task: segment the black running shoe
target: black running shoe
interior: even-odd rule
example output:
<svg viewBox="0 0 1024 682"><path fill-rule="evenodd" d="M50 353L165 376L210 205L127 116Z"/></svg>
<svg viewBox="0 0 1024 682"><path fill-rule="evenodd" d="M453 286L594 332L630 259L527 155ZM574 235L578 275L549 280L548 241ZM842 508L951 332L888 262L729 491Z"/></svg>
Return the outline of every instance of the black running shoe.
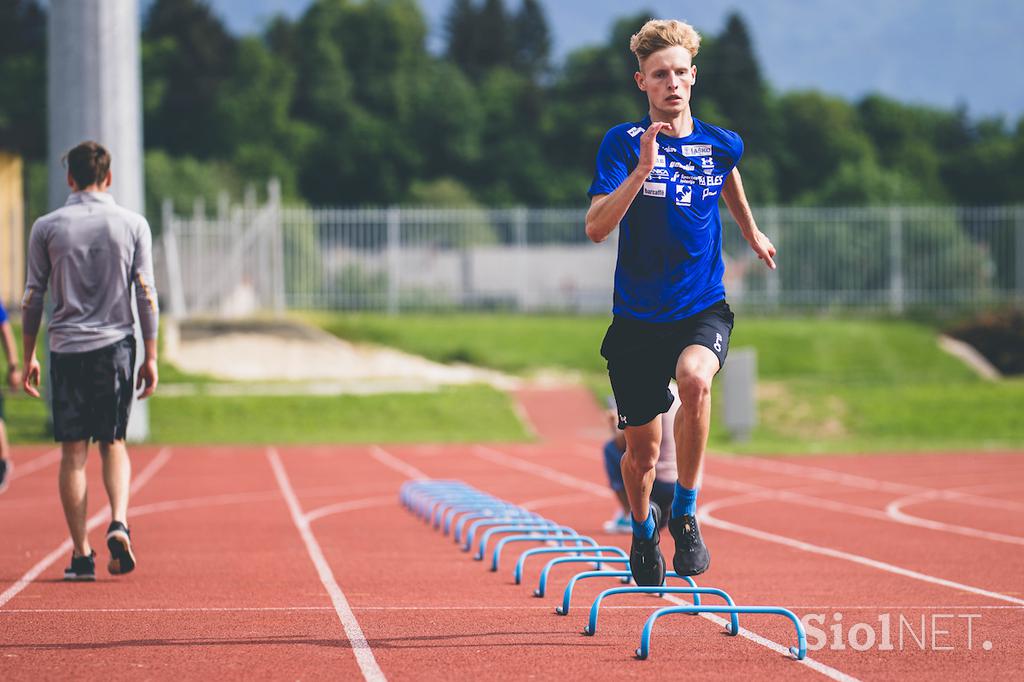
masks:
<svg viewBox="0 0 1024 682"><path fill-rule="evenodd" d="M648 540L639 539L634 533L632 540L630 555L630 568L633 579L638 586L660 586L664 583L666 570L663 556L659 546L660 540L660 534L657 529L660 524L661 511L655 503L650 506L656 529L652 538Z"/></svg>
<svg viewBox="0 0 1024 682"><path fill-rule="evenodd" d="M701 537L696 518L691 515L683 515L669 520L668 528L675 541L676 547L673 560L673 566L677 574L681 576L693 576L701 574L708 569L710 562L710 555Z"/></svg>
<svg viewBox="0 0 1024 682"><path fill-rule="evenodd" d="M111 555L107 570L114 575L126 574L135 569L136 561L132 551L129 528L119 521L112 521L108 528L106 539Z"/></svg>
<svg viewBox="0 0 1024 682"><path fill-rule="evenodd" d="M65 569L64 576L64 581L95 581L95 551L91 551L90 555L84 556L75 556L73 553L70 566Z"/></svg>
<svg viewBox="0 0 1024 682"><path fill-rule="evenodd" d="M0 493L4 492L8 486L13 468L8 459L0 459Z"/></svg>

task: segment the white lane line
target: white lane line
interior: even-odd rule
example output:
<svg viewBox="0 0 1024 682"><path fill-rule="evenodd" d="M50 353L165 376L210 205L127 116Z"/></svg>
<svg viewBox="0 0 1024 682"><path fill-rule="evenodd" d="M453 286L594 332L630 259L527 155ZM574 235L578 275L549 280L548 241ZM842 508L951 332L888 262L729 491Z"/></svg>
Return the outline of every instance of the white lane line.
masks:
<svg viewBox="0 0 1024 682"><path fill-rule="evenodd" d="M283 607L176 607L106 608L36 608L8 609L0 611L0 616L11 614L63 613L201 613L266 612L314 612L321 611L334 613L334 606L285 606ZM538 610L549 614L552 609L551 604L514 606L504 605L428 606L374 606L352 607L352 611L424 611L428 612L439 611L527 611ZM650 605L605 605L601 609L622 610L650 610Z"/></svg>
<svg viewBox="0 0 1024 682"><path fill-rule="evenodd" d="M277 451L271 447L266 454L295 525L306 546L307 551L330 598L364 677L369 682L383 682L386 678L381 670L345 596L335 579L318 543L309 526L309 522L305 517Z"/></svg>
<svg viewBox="0 0 1024 682"><path fill-rule="evenodd" d="M243 493L216 495L164 501L130 508L128 514L136 516L195 508L224 505L252 503L279 499L279 491Z"/></svg>
<svg viewBox="0 0 1024 682"><path fill-rule="evenodd" d="M698 511L700 521L710 526L811 553L848 561L879 570L928 583L975 594L1010 603L1024 605L1024 600L1004 594L941 578L859 555L809 543L792 538L759 530L713 517L712 512L718 509L770 499L770 495L766 493L752 493L704 503Z"/></svg>
<svg viewBox="0 0 1024 682"><path fill-rule="evenodd" d="M0 608L1 608L34 581L39 575L60 558L72 550L73 546L72 540L69 538L37 563L0 595ZM129 491L133 494L143 487L171 457L171 451L164 447L133 481ZM108 507L98 512L87 520L86 529L90 531L106 522L109 518L110 511Z"/></svg>
<svg viewBox="0 0 1024 682"><path fill-rule="evenodd" d="M730 479L715 475L705 474L704 483L739 492L756 492L763 493L765 499L774 500L854 515L886 522L895 522L906 525L981 539L1024 545L1024 538L929 520L902 513L899 507L925 499L935 499L936 494L928 492L902 498L889 504L884 512L873 508L839 502L820 497L802 494L790 489L777 490L758 485Z"/></svg>
<svg viewBox="0 0 1024 682"><path fill-rule="evenodd" d="M61 457L61 450L57 448L24 463L19 463L13 466L13 471L10 478L11 481L21 478L60 461Z"/></svg>
<svg viewBox="0 0 1024 682"><path fill-rule="evenodd" d="M568 494L564 495L554 496L535 499L523 502L517 506L527 510L533 510L551 506L555 506L572 504L584 502L589 502L592 497L588 494Z"/></svg>
<svg viewBox="0 0 1024 682"><path fill-rule="evenodd" d="M608 487L569 475L538 463L526 461L486 447L478 446L471 451L476 455L486 460L570 487L580 489L600 497L610 498L614 496Z"/></svg>
<svg viewBox="0 0 1024 682"><path fill-rule="evenodd" d="M176 613L293 612L335 612L334 606L282 606L278 607L168 607L82 608L24 608L0 610L0 617L11 614L76 613ZM812 613L861 610L872 611L958 611L1024 610L1024 607L1008 605L947 605L943 606L887 605L872 606L858 605L799 605L786 607L795 612L807 611ZM352 611L383 611L387 612L414 611L527 611L536 610L550 612L552 606L546 605L467 605L463 606L403 605L371 606L352 607ZM651 610L649 605L609 605L602 605L602 609L621 610ZM681 605L689 605L685 600L680 600Z"/></svg>
<svg viewBox="0 0 1024 682"><path fill-rule="evenodd" d="M934 493L926 492L901 498L888 503L885 512L888 517L899 522L919 527L1012 544L1024 545L1024 537L1022 537L982 530L970 527L946 523L912 515L903 511L903 507L923 502L936 500L939 496Z"/></svg>
<svg viewBox="0 0 1024 682"><path fill-rule="evenodd" d="M431 477L412 465L394 456L377 446L372 447L371 454L376 460L394 470L414 480L429 480Z"/></svg>
<svg viewBox="0 0 1024 682"><path fill-rule="evenodd" d="M553 469L538 463L526 462L497 451L477 446L473 452L484 459L543 478L557 482L568 487L580 489L601 497L609 497L613 495L607 488ZM832 679L842 682L852 682L857 679L839 670L807 657L802 661L794 661L812 669ZM741 627L738 635L778 653L791 657L787 647ZM709 613L700 613L701 617L724 627L729 621ZM665 599L681 605L689 605L689 602L675 598L670 595L662 595Z"/></svg>
<svg viewBox="0 0 1024 682"><path fill-rule="evenodd" d="M717 462L728 463L769 472L795 475L813 479L837 483L850 487L908 495L926 492L933 492L945 499L953 500L978 506L986 506L1014 510L1024 510L1024 505L1006 500L981 496L968 493L937 489L882 480L836 471L831 469L774 460L745 457L716 457Z"/></svg>
<svg viewBox="0 0 1024 682"><path fill-rule="evenodd" d="M395 499L394 495L389 495L342 502L320 507L305 513L304 517L307 523L311 523L316 520L326 516L338 513L395 504Z"/></svg>

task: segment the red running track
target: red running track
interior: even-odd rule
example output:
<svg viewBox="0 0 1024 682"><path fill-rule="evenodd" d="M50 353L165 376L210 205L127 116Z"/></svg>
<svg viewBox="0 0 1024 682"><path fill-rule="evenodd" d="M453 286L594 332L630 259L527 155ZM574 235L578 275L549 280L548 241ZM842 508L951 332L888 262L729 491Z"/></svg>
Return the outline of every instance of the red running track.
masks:
<svg viewBox="0 0 1024 682"><path fill-rule="evenodd" d="M105 574L104 507L97 456L90 463L92 534L101 558L96 584L65 584L60 579L70 553L55 487L56 461L52 448L17 448L16 478L0 502L0 680L129 678L162 679L220 676L275 679L558 679L774 676L845 679L931 679L939 676L1022 677L1024 659L1024 457L1017 453L766 459L711 457L701 497L704 534L714 557L699 584L727 589L740 604L786 606L822 629L822 638L809 636L809 661L800 664L781 652L795 640L789 621L764 615L741 618L745 636L732 638L708 618L674 616L658 622L647 662L632 658L646 614L668 603L651 596L613 597L603 609L597 637L580 635L591 598L610 583L581 583L568 617L552 612L572 568L556 569L547 598L531 597L542 561L529 564L523 586L512 584L511 565L524 544L504 556L500 573L492 573L398 504L398 487L411 477L454 478L626 549L628 537L602 535L601 524L614 510L599 457L602 416L584 391L525 391L519 395L540 444L463 446L134 448L135 483L131 519L140 568L119 579Z"/></svg>

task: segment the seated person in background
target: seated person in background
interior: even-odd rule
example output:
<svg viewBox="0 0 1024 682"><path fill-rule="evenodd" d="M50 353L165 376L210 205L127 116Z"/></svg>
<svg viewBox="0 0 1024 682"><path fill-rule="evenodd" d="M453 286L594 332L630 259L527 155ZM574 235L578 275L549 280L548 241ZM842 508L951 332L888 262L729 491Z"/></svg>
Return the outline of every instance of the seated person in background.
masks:
<svg viewBox="0 0 1024 682"><path fill-rule="evenodd" d="M659 459L656 464L656 477L650 499L661 508L661 527L665 526L669 518L677 479L677 470L673 429L674 420L680 404L675 383L671 381L669 388L675 398L671 408L661 415L662 422L662 436ZM621 472L620 461L625 452L626 446L624 431L617 428L618 414L613 399L609 398L608 422L612 433L611 439L605 443L603 450L606 470L610 486L618 499L620 506L613 518L606 522L603 527L606 533L631 534L630 509Z"/></svg>

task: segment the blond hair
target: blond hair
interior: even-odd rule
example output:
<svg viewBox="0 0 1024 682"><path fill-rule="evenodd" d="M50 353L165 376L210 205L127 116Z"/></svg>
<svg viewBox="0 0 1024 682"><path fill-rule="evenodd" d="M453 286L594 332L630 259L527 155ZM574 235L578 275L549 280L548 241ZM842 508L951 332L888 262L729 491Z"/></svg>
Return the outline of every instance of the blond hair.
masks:
<svg viewBox="0 0 1024 682"><path fill-rule="evenodd" d="M645 23L638 32L631 37L630 44L630 49L636 56L640 63L655 52L669 47L680 46L686 49L693 58L698 54L701 37L691 25L677 20L658 20L652 19Z"/></svg>

